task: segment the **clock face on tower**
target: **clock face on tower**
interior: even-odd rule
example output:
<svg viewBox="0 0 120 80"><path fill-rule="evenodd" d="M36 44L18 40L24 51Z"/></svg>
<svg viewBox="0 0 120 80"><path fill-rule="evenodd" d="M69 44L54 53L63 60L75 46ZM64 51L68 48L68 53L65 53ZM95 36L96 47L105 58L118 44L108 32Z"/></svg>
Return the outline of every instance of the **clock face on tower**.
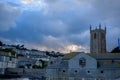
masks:
<svg viewBox="0 0 120 80"><path fill-rule="evenodd" d="M86 59L84 58L80 58L79 60L79 64L81 67L85 67L86 63Z"/></svg>

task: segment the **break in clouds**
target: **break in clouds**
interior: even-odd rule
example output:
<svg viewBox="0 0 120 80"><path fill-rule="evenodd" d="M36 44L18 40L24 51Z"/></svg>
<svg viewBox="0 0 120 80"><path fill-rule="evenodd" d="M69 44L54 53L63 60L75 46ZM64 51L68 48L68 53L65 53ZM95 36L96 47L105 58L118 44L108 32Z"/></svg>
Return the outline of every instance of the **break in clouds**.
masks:
<svg viewBox="0 0 120 80"><path fill-rule="evenodd" d="M118 0L115 1L111 0L60 0L15 0L14 2L11 0L1 0L0 3L0 39L4 42L14 44L24 44L26 47L39 49L41 50L45 50L65 52L69 52L70 50L77 51L82 51L89 52L89 40L90 36L89 31L89 27L90 23L95 29L101 22L103 28L104 28L106 24L107 28L107 47L108 51L112 51L110 50L117 46L117 40L120 36L120 31L119 33L120 27L120 22L119 24L120 16L120 1Z"/></svg>

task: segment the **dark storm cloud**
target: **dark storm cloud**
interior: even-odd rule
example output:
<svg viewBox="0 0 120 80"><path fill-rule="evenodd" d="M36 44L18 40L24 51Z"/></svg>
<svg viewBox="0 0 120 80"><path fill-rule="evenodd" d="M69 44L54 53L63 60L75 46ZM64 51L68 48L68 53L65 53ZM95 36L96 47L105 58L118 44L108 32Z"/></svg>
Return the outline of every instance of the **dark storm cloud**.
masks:
<svg viewBox="0 0 120 80"><path fill-rule="evenodd" d="M67 46L72 45L82 46L82 47L86 48L86 45L89 46L89 26L91 23L93 27L95 27L99 25L101 22L103 29L106 23L107 29L107 40L108 50L112 49L113 47L117 46L116 41L117 37L119 37L120 31L119 33L120 27L119 29L120 23L119 24L120 16L119 17L120 9L120 4L119 6L120 1L118 0L115 1L111 0L98 0L100 1L94 0L49 0L45 0L44 3L46 3L47 6L42 6L45 7L40 10L27 10L22 12L21 15L16 22L17 26L16 27L11 29L11 24L8 25L10 26L7 26L9 30L5 32L0 32L0 36L4 38L6 38L15 41L19 40L30 44L38 47L53 50L64 50ZM0 13L4 14L4 7L3 7L1 8L0 9ZM15 21L16 17L16 14L13 18L12 16L13 19L10 18L11 22L12 21ZM10 22L10 21L7 21L8 15L7 17L3 17L5 18L1 21L5 21ZM109 39L112 39L113 43L111 43ZM6 15L10 12L8 12L4 15ZM8 6L9 4L5 5ZM17 12L15 11L14 11L15 13Z"/></svg>
<svg viewBox="0 0 120 80"><path fill-rule="evenodd" d="M119 0L114 1L112 0L101 0L99 1L95 1L93 7L94 7L95 15L96 17L97 15L99 19L98 20L107 25L107 46L108 50L110 50L117 46L117 40L120 36L119 37L120 33L119 31L120 29L120 22L119 24L120 18L120 4L119 6L120 2Z"/></svg>

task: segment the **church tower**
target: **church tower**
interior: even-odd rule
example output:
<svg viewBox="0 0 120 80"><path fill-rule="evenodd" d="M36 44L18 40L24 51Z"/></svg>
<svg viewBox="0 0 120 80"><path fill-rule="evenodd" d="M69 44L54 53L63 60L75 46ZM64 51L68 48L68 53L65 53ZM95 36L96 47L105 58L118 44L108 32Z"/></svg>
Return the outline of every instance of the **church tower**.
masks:
<svg viewBox="0 0 120 80"><path fill-rule="evenodd" d="M93 29L92 29L90 25L90 53L106 53L106 27L105 25L105 29L101 29L101 24L99 24L99 28Z"/></svg>

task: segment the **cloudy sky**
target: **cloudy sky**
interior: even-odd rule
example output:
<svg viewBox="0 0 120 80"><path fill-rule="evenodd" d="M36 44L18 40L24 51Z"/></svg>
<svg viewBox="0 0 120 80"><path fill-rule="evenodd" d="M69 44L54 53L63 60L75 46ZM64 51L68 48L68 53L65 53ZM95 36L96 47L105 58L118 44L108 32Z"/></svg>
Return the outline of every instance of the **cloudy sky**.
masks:
<svg viewBox="0 0 120 80"><path fill-rule="evenodd" d="M26 46L25 47L38 49L41 50L57 51L64 52L69 52L70 50L75 51L82 51L89 52L89 41L90 39L89 28L90 23L94 29L95 28L99 25L100 22L102 24L102 28L107 27L107 50L109 51L115 47L117 46L117 40L119 36L120 38L120 4L120 0L13 0L0 0L0 40L5 43L14 44L23 44Z"/></svg>

